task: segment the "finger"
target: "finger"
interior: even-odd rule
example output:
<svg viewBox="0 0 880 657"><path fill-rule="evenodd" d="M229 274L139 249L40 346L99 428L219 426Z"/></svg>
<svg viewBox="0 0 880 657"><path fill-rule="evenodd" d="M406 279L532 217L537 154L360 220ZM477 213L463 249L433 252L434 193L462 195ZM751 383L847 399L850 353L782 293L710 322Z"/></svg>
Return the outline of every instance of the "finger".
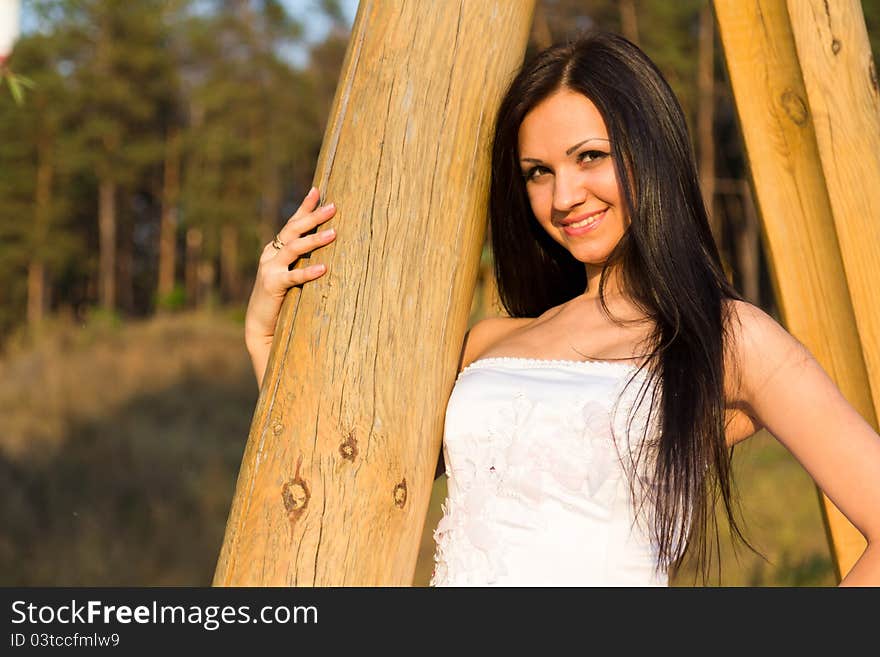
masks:
<svg viewBox="0 0 880 657"><path fill-rule="evenodd" d="M320 200L320 194L317 188L313 186L306 195L300 205L292 216L288 220L279 232L279 237L284 241L285 234L286 229L289 236L288 227L300 218L313 211L317 206Z"/></svg>
<svg viewBox="0 0 880 657"><path fill-rule="evenodd" d="M261 265L270 262L277 256L280 251L280 249L274 246L273 242L268 242L263 248L258 261Z"/></svg>
<svg viewBox="0 0 880 657"><path fill-rule="evenodd" d="M320 232L293 239L285 245L279 253L282 260L289 263L300 257L310 256L312 251L333 241L336 236L336 231L334 227Z"/></svg>
<svg viewBox="0 0 880 657"><path fill-rule="evenodd" d="M321 199L321 193L317 187L312 187L306 195L299 207L287 221L278 233L282 240L290 238L292 232L296 232L294 228L305 217L320 207ZM302 231L296 233L297 237Z"/></svg>
<svg viewBox="0 0 880 657"><path fill-rule="evenodd" d="M312 186L297 210L291 218L295 217L299 214L313 211L317 206L320 199L320 195L316 187Z"/></svg>
<svg viewBox="0 0 880 657"><path fill-rule="evenodd" d="M287 273L286 277L287 283L291 286L301 285L317 278L324 274L327 266L323 264L311 265L307 267L294 269Z"/></svg>
<svg viewBox="0 0 880 657"><path fill-rule="evenodd" d="M327 221L335 216L336 208L335 203L330 203L293 219L281 230L281 239L285 244L291 240L307 233L319 225Z"/></svg>

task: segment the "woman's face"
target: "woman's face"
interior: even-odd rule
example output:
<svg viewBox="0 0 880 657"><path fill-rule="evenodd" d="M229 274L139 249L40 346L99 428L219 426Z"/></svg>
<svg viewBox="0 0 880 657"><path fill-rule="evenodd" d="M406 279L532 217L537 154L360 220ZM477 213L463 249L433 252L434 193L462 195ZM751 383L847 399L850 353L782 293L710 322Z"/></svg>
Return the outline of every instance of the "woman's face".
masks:
<svg viewBox="0 0 880 657"><path fill-rule="evenodd" d="M594 104L582 94L563 88L535 106L525 117L520 127L518 137L520 164L532 210L544 230L578 260L588 265L601 266L623 235L629 221L620 196L606 125Z"/></svg>

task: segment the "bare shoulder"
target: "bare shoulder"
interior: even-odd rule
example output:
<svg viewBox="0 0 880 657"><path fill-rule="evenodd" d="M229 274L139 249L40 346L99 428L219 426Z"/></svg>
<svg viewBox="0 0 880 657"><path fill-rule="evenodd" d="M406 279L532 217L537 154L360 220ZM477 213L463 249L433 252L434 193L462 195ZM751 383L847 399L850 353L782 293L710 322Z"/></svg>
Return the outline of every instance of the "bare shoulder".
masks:
<svg viewBox="0 0 880 657"><path fill-rule="evenodd" d="M762 309L746 301L728 300L728 305L730 316L730 322L729 326L730 334L736 344L738 356L742 357L744 350L748 352L758 351L765 352L782 347L787 350L802 347L799 341L795 338L772 317Z"/></svg>
<svg viewBox="0 0 880 657"><path fill-rule="evenodd" d="M764 312L748 304L738 303L731 306L736 316L731 318L732 349L741 365L743 384L743 402L756 424L763 427L788 449L830 500L867 539L869 544L880 539L880 437L871 425L845 397L832 378L804 345ZM851 583L864 582L877 574L868 575L869 569L853 569L854 578L848 578Z"/></svg>
<svg viewBox="0 0 880 657"><path fill-rule="evenodd" d="M466 334L459 363L459 372L475 360L492 346L503 339L515 330L524 326L533 321L532 318L493 317L480 320L475 323Z"/></svg>
<svg viewBox="0 0 880 657"><path fill-rule="evenodd" d="M793 370L809 361L814 361L813 357L803 344L793 336L772 317L760 308L745 301L729 300L730 321L728 327L729 342L728 357L734 360L734 365L739 375L743 393L754 395L770 378L784 370L790 374Z"/></svg>

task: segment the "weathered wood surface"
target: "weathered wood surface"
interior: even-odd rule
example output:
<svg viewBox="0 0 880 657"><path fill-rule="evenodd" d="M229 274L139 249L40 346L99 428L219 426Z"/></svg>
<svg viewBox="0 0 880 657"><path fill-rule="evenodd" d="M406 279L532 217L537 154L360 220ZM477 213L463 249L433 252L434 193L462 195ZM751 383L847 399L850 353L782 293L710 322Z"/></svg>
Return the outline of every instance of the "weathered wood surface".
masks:
<svg viewBox="0 0 880 657"><path fill-rule="evenodd" d="M534 0L469 0L426 4L419 0L361 0L314 180L327 199L337 203L337 240L317 253L316 261L328 263L328 274L286 297L253 421L214 579L214 585L411 585L441 442L445 405L453 384L485 233L492 121L503 90L520 64L530 29Z"/></svg>
<svg viewBox="0 0 880 657"><path fill-rule="evenodd" d="M823 169L811 104L807 97L785 0L715 0L716 18L742 130L776 292L786 327L809 348L857 411L876 428L877 422L863 351L832 214L832 205ZM823 495L829 537L840 577L846 574L865 548L865 539Z"/></svg>
<svg viewBox="0 0 880 657"><path fill-rule="evenodd" d="M788 0L787 5L802 72L831 208L872 391L875 413L880 414L880 255L880 88L859 0Z"/></svg>

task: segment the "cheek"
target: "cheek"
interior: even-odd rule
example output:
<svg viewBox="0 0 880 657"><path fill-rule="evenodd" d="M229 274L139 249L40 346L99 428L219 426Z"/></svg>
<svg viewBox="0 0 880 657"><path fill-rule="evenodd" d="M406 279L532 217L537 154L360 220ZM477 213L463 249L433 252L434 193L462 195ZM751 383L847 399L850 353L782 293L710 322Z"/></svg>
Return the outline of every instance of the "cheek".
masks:
<svg viewBox="0 0 880 657"><path fill-rule="evenodd" d="M613 167L608 167L601 176L596 179L595 184L596 191L602 196L605 201L619 207L621 206L620 192L615 173Z"/></svg>
<svg viewBox="0 0 880 657"><path fill-rule="evenodd" d="M550 210L551 200L545 186L529 185L527 188L527 194L531 208L536 218L542 219L550 214Z"/></svg>

